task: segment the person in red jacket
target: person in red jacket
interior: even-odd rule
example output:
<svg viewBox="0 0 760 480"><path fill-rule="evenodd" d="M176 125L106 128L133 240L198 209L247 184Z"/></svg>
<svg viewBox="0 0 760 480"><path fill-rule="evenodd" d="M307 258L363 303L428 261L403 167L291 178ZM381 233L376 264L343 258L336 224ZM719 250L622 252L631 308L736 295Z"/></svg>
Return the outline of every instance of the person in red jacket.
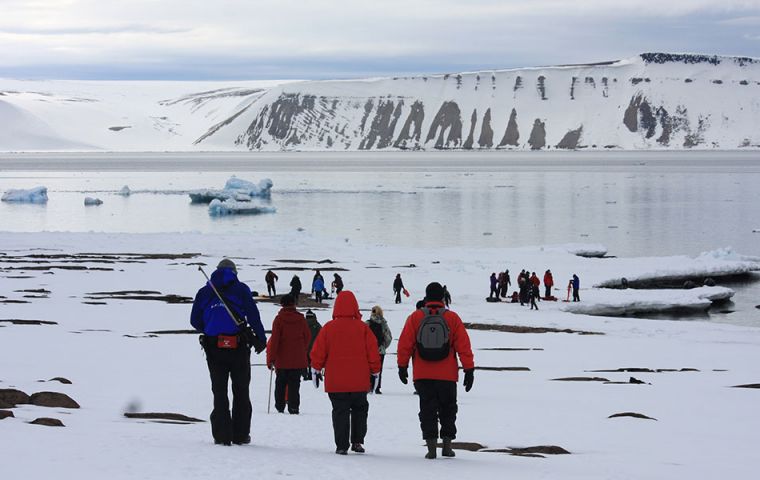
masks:
<svg viewBox="0 0 760 480"><path fill-rule="evenodd" d="M443 441L442 455L448 457L455 456L450 444L456 436L456 430L458 365L457 355L465 373L464 381L465 391L469 393L474 381L474 360L469 337L462 321L456 313L445 308L443 303L444 293L443 287L437 281L426 286L425 309L416 310L408 317L398 342L397 359L400 379L405 385L408 381L408 365L411 358L413 363L414 387L419 394L420 410L419 416L422 435L428 448L427 459L435 459L438 434L438 422L440 421L440 436ZM441 360L433 361L423 359L417 348L417 339L420 326L426 315L426 310L434 314L441 312L447 326L449 335L449 345L448 356Z"/></svg>
<svg viewBox="0 0 760 480"><path fill-rule="evenodd" d="M307 367L307 350L312 336L306 320L304 316L296 310L294 296L287 294L281 297L281 309L273 321L272 333L267 346L267 368L276 370L275 397L275 408L282 414L287 404L289 414L298 414L300 406L300 385L301 377ZM286 403L286 388L288 397Z"/></svg>
<svg viewBox="0 0 760 480"><path fill-rule="evenodd" d="M349 448L349 435L351 450L358 453L365 452L363 445L367 429L367 421L369 406L366 395L370 388L370 377L379 375L381 365L376 337L368 326L362 321L357 301L352 291L344 290L337 295L334 305L333 318L323 326L312 348L311 360L316 387L321 379L321 372L324 368L325 388L332 403L332 418L337 454L346 455Z"/></svg>
<svg viewBox="0 0 760 480"><path fill-rule="evenodd" d="M546 270L544 277L545 294L545 298L547 298L551 297L551 290L554 284L553 276L551 271L550 270Z"/></svg>

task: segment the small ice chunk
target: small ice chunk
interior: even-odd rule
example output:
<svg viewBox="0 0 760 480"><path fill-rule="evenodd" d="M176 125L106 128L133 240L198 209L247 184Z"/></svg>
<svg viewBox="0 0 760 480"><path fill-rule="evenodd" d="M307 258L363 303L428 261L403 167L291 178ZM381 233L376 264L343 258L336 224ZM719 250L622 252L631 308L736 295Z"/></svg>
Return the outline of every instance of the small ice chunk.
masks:
<svg viewBox="0 0 760 480"><path fill-rule="evenodd" d="M271 179L267 178L260 180L257 184L232 176L225 184L224 190L233 190L239 193L244 193L250 196L267 197L271 195L271 190L273 183Z"/></svg>
<svg viewBox="0 0 760 480"><path fill-rule="evenodd" d="M222 201L218 199L213 199L209 205L209 215L212 216L239 215L253 215L271 213L275 213L276 209L271 206L266 206L254 205L250 202L239 202L232 200Z"/></svg>
<svg viewBox="0 0 760 480"><path fill-rule="evenodd" d="M92 197L85 197L84 201L84 205L87 206L97 206L102 204L103 202L101 199Z"/></svg>
<svg viewBox="0 0 760 480"><path fill-rule="evenodd" d="M22 189L12 189L5 192L0 200L7 202L27 203L44 204L48 202L47 187L40 186L28 190Z"/></svg>
<svg viewBox="0 0 760 480"><path fill-rule="evenodd" d="M130 188L126 185L125 185L115 194L123 196L130 196L131 194L131 192Z"/></svg>

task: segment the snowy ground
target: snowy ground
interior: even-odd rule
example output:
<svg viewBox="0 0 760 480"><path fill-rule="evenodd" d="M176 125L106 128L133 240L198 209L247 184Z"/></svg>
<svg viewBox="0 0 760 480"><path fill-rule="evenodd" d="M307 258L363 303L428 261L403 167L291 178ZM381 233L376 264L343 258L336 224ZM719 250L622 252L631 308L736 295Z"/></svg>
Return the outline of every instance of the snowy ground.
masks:
<svg viewBox="0 0 760 480"><path fill-rule="evenodd" d="M47 390L67 393L83 406L77 411L24 405L13 409L16 418L0 419L0 450L3 460L3 478L45 478L62 474L69 478L279 478L489 478L493 477L586 479L751 478L760 434L755 421L758 391L730 386L760 382L760 330L688 320L674 321L584 316L561 311L562 302L542 302L537 313L513 303L485 303L490 272L508 267L513 274L527 267L540 273L550 267L560 288L574 272L582 278L581 299L594 297L590 286L620 276L620 270L635 262L642 273L668 270L667 265L683 267L703 261L682 257L638 259L587 259L564 252L560 248L488 249L422 249L382 247L330 241L297 232L275 237L261 236L66 234L0 234L0 319L54 320L58 325L16 325L0 321L0 388L17 388L29 393ZM143 289L191 297L204 282L194 263L215 264L222 255L236 257L241 279L260 292L267 267L317 267L280 261L289 259L332 260L338 263L321 265L329 279L329 267L339 267L347 288L355 292L363 310L380 303L396 336L428 281L447 283L454 299L453 307L466 322L579 330L605 334L528 333L470 330L477 365L483 367L528 367L527 371L477 371L473 391L459 393L458 441L475 442L492 448L558 445L572 453L535 459L496 453L457 451L457 459L424 461L417 417L417 397L395 377L395 355L386 356L382 396L371 396L367 455L334 456L329 399L309 384L303 384L301 416L266 414L269 374L260 355L252 357L253 445L229 448L213 446L209 424L175 425L125 419L122 412L130 408L145 412L175 412L207 420L212 400L204 357L194 335L145 336L148 331L188 329L190 305L139 300L87 299L88 293ZM118 256L113 263L96 263L97 257L48 259L8 258L31 254L54 255L84 253L201 253L200 257L126 262L127 255ZM391 283L399 271L412 296L399 306L393 305ZM613 382L628 382L632 376L646 384L617 384L598 381L551 381L568 377L603 377ZM65 429L26 424L39 416L62 419ZM29 266L84 266L114 270L31 270ZM631 367L696 371L642 372L590 372ZM265 325L269 328L277 307L259 303ZM658 420L607 417L620 412L638 412ZM281 271L278 287L284 290L293 272ZM73 385L37 381L59 376L69 378ZM46 288L48 295L16 291ZM318 311L319 321L328 321L328 311ZM729 260L713 257L713 266ZM308 282L310 270L298 274Z"/></svg>

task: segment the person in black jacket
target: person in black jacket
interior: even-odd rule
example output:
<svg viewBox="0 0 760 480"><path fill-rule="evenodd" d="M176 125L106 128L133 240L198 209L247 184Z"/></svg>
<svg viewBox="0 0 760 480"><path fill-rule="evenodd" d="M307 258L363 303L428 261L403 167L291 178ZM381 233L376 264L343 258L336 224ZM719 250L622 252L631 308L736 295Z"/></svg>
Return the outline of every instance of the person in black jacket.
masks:
<svg viewBox="0 0 760 480"><path fill-rule="evenodd" d="M291 289L290 295L291 294L295 300L296 305L298 304L300 293L302 289L302 285L300 279L297 275L294 275L290 283Z"/></svg>
<svg viewBox="0 0 760 480"><path fill-rule="evenodd" d="M401 301L401 294L404 288L404 285L399 272L395 278L393 285L393 290L395 294L395 303L400 305Z"/></svg>
<svg viewBox="0 0 760 480"><path fill-rule="evenodd" d="M249 287L238 280L236 266L230 259L223 259L212 274L209 283L197 292L192 308L191 317L191 325L197 330L203 333L202 342L206 355L214 399L214 406L210 417L213 438L216 444L226 445L250 443L250 428L252 409L249 392L251 375L250 364L250 346L246 344L237 324L227 311L228 307L238 318L246 320L260 341L266 342L266 336L259 312ZM232 380L233 403L230 416L228 394L228 382ZM211 286L215 287L224 300L224 303Z"/></svg>
<svg viewBox="0 0 760 480"><path fill-rule="evenodd" d="M275 283L278 279L278 277L272 270L268 270L265 276L265 281L267 286L268 296L271 297L276 296L276 288Z"/></svg>
<svg viewBox="0 0 760 480"><path fill-rule="evenodd" d="M335 292L336 297L343 289L344 285L342 278L338 273L334 273L334 279L331 286L331 290Z"/></svg>

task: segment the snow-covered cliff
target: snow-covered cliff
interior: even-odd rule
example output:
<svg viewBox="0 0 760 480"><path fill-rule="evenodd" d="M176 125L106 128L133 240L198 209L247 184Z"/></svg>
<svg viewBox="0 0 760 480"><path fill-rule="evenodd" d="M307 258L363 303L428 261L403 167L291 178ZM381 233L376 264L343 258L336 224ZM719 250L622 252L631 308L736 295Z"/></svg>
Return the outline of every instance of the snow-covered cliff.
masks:
<svg viewBox="0 0 760 480"><path fill-rule="evenodd" d="M299 150L442 149L734 149L760 146L760 59L655 53L615 62L425 76L339 81L213 83L159 82L38 82L0 81L0 150Z"/></svg>

